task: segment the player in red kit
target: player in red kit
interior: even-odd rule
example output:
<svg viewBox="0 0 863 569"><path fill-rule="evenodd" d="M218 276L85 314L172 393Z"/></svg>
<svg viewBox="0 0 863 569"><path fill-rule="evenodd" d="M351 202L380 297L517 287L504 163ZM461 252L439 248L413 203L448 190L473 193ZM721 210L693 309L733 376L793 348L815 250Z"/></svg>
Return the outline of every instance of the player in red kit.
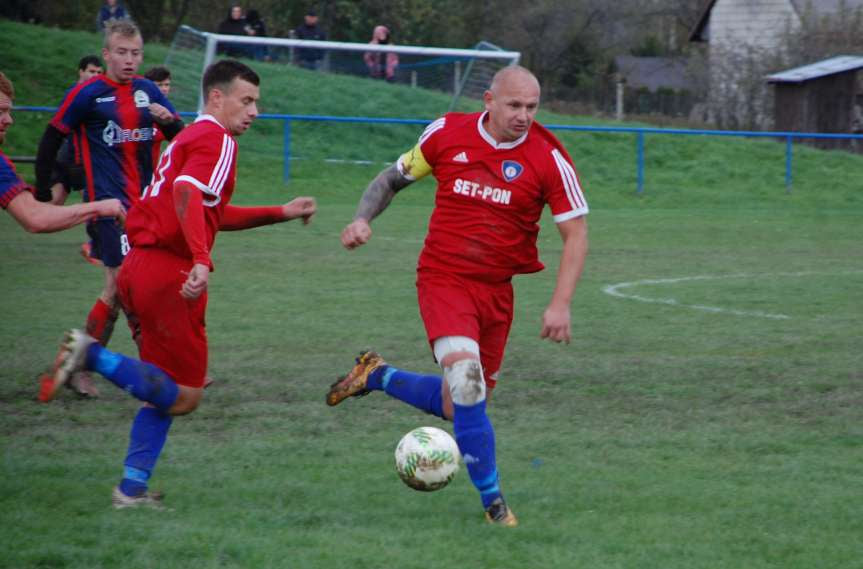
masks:
<svg viewBox="0 0 863 569"><path fill-rule="evenodd" d="M136 74L143 57L143 41L138 27L129 20L114 20L106 25L102 55L107 72L75 86L69 91L42 136L37 155L36 167L37 189L40 195L50 195L52 176L59 149L66 136L74 133L79 143L86 184L84 200L90 202L108 199L119 199L127 209L131 209L152 177L152 161L150 152L153 142L153 127L156 122L167 138L172 139L184 126L170 103L151 81ZM96 219L88 223L87 230L92 239L92 256L102 261L104 276L103 287L86 318L86 332L107 346L119 311L117 296L117 277L120 266L130 247L127 235L112 220ZM43 377L40 400L53 389Z"/></svg>
<svg viewBox="0 0 863 569"><path fill-rule="evenodd" d="M133 423L123 479L113 492L114 507L159 506L160 497L147 491L148 481L166 439L173 416L194 412L202 397L207 361L207 342L204 323L207 300L207 286L213 266L210 254L218 230L241 230L300 218L307 224L317 208L314 199L301 196L283 205L266 207L240 207L230 205L236 179L237 137L246 131L258 114L259 76L240 61L224 60L210 65L203 75L204 113L173 140L163 153L153 178L127 220L127 232L133 246L120 271L118 286L121 305L140 330L139 346L141 361L114 353L80 330L67 331L54 377L55 390L80 370L95 371L148 405L140 409Z"/></svg>
<svg viewBox="0 0 863 569"><path fill-rule="evenodd" d="M349 374L332 385L326 397L328 405L336 405L348 397L379 390L434 415L453 421L454 433L472 481L480 493L488 522L511 527L518 521L502 496L496 464L493 428L486 412L486 403L497 380L513 315L512 275L542 271L536 247L540 216L547 203L564 242L555 290L542 318L541 337L568 344L571 338L570 304L587 255L586 204L576 172L565 149L549 131L534 121L541 90L535 77L523 67L511 66L497 72L484 96L486 112L470 114L450 113L428 125L416 146L374 179L364 193L352 223L343 230L340 241L349 250L368 242L372 234L369 222L388 206L394 194L430 172L438 182L434 208L417 270L418 302L430 344L444 376L420 375L390 366L376 352L362 352Z"/></svg>

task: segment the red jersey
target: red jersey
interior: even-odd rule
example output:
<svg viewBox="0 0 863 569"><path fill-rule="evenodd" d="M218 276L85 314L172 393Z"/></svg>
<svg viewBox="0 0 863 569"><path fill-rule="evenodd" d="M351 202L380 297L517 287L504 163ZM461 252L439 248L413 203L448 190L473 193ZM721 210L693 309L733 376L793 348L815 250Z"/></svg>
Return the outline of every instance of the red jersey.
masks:
<svg viewBox="0 0 863 569"><path fill-rule="evenodd" d="M211 250L226 207L233 193L236 177L237 143L230 133L210 115L201 115L194 123L180 132L162 153L152 181L143 192L140 202L131 211L127 220L126 230L133 247L154 247L164 249L184 258L192 259L193 255L186 241L175 207L172 193L175 181L185 181L200 189L203 194L207 251Z"/></svg>
<svg viewBox="0 0 863 569"><path fill-rule="evenodd" d="M414 149L401 157L398 166L404 176L414 179L431 172L438 182L434 209L429 224L429 229L419 261L419 269L427 268L460 274L485 281L506 281L516 274L537 272L544 268L538 257L536 242L543 207L548 204L557 223L587 214L588 210L576 172L565 149L549 131L535 122L524 136L512 142L497 143L482 124L486 113L450 113L428 125Z"/></svg>
<svg viewBox="0 0 863 569"><path fill-rule="evenodd" d="M153 172L157 170L160 154L161 156L162 143L167 140L157 124L153 126L153 143L151 153L153 168Z"/></svg>

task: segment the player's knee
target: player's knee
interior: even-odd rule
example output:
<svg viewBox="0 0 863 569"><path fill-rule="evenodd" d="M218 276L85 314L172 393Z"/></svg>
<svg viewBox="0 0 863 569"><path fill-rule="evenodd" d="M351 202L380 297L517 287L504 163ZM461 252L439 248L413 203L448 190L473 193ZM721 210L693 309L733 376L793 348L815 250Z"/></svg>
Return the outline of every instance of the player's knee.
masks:
<svg viewBox="0 0 863 569"><path fill-rule="evenodd" d="M178 398L169 410L170 414L175 416L184 415L191 413L197 409L200 403L202 396L202 389L194 389L186 388L181 386Z"/></svg>
<svg viewBox="0 0 863 569"><path fill-rule="evenodd" d="M475 405L486 399L486 388L483 376L481 362L477 359L465 358L458 360L444 368L444 376L449 386L451 398L454 404L465 406Z"/></svg>
<svg viewBox="0 0 863 569"><path fill-rule="evenodd" d="M458 360L472 357L476 359L480 359L480 352L478 342L471 338L464 336L447 336L438 338L434 342L433 349L436 360L443 368L448 367Z"/></svg>

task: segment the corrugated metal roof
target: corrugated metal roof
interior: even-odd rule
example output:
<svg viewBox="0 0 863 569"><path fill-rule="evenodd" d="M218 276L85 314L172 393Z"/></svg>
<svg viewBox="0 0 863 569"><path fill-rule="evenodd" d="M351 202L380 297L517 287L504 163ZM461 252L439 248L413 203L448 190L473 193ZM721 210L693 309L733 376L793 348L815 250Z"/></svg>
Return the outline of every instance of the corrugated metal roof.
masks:
<svg viewBox="0 0 863 569"><path fill-rule="evenodd" d="M863 57L859 56L838 56L814 63L784 71L767 76L767 81L771 83L800 83L818 78L863 68Z"/></svg>

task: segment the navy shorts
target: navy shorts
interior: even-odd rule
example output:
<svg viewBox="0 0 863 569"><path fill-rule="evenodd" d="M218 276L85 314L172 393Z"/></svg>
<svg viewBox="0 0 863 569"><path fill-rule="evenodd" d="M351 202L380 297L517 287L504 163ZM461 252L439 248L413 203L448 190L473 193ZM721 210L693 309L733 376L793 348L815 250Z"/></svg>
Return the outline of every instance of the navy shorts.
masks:
<svg viewBox="0 0 863 569"><path fill-rule="evenodd" d="M120 266L131 248L126 234L123 229L114 218L101 218L87 223L87 232L92 240L92 257L101 260L104 266L112 268Z"/></svg>

